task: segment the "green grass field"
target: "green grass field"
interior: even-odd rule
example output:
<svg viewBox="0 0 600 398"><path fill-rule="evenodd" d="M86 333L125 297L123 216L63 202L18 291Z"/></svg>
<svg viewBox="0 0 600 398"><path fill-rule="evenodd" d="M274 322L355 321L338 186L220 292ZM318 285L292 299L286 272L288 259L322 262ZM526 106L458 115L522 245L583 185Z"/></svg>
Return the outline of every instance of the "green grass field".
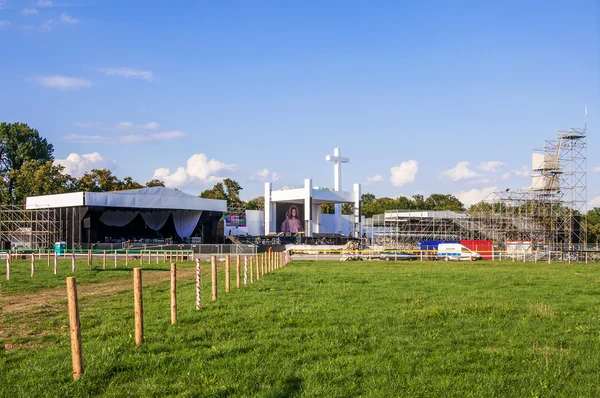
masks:
<svg viewBox="0 0 600 398"><path fill-rule="evenodd" d="M461 263L435 262L328 262L296 261L240 289L235 289L235 274L232 270L232 292L225 294L223 264L219 264L219 301L210 302L209 266L203 262L203 305L200 311L194 309L194 279L191 262L179 265L183 279L178 282L179 323L170 326L168 271L165 265L144 265L144 295L145 345L136 348L133 333L133 296L130 270L113 269L89 271L83 263L76 273L79 286L93 290L109 283L121 283L120 290L79 298L85 372L79 382L72 382L65 280L67 268L57 277L44 265L31 283L28 262L14 262L11 282L2 281L3 302L20 297L41 297L54 291L55 298L25 310L3 309L2 322L4 350L0 349L0 397L65 396L102 396L265 397L388 397L427 396L592 397L600 395L600 267L595 264L560 265L487 262Z"/></svg>

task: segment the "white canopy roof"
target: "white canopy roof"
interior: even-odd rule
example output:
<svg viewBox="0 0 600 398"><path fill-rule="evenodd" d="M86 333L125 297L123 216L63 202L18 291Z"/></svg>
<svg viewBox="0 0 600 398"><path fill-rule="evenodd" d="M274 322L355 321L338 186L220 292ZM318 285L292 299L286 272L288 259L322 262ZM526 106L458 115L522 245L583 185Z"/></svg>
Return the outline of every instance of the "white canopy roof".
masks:
<svg viewBox="0 0 600 398"><path fill-rule="evenodd" d="M193 210L226 212L227 202L223 200L207 199L201 198L172 189L163 187L147 188L108 192L82 192L63 194L28 197L26 201L26 209L34 209L68 207L86 206L152 209Z"/></svg>

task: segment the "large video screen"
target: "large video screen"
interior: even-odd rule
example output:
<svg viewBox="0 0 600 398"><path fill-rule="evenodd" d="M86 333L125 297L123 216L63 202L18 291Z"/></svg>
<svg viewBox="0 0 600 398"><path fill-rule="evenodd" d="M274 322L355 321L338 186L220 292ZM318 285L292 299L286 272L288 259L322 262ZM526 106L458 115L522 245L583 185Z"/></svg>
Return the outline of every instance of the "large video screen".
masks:
<svg viewBox="0 0 600 398"><path fill-rule="evenodd" d="M286 234L294 235L298 233L304 232L304 205L292 203L277 203L276 212L276 222L277 224L276 229L278 233L282 232Z"/></svg>

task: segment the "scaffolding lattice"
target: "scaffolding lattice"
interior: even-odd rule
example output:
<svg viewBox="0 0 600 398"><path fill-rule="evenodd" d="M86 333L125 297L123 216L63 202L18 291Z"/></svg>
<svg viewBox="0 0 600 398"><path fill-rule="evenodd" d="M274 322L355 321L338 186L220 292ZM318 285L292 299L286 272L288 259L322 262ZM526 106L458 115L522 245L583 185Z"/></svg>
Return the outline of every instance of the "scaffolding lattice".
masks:
<svg viewBox="0 0 600 398"><path fill-rule="evenodd" d="M37 249L53 247L54 243L63 240L62 231L62 224L60 220L59 213L54 209L26 209L22 206L4 206L0 208L0 240L10 243L12 249Z"/></svg>
<svg viewBox="0 0 600 398"><path fill-rule="evenodd" d="M543 148L533 153L532 160L532 182L530 188L513 191L509 189L493 193L468 212L395 210L365 220L363 229L366 236L374 246L402 249L411 249L421 240L450 240L475 239L492 240L497 249L506 250L508 241L530 241L534 248L550 251L569 252L580 252L586 249L587 237L585 218L587 211L587 152L586 127L558 131L555 139L546 141Z"/></svg>

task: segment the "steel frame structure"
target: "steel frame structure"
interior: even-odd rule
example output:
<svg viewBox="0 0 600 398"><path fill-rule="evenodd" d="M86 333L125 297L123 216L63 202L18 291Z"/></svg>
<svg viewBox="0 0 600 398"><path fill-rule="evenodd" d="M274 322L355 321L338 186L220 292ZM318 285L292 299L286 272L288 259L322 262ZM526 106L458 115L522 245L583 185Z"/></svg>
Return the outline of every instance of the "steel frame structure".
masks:
<svg viewBox="0 0 600 398"><path fill-rule="evenodd" d="M42 209L28 210L21 206L4 206L0 208L0 240L11 243L12 249L37 249L53 247L55 242L64 241L64 236L63 223L60 218L60 214L54 209Z"/></svg>
<svg viewBox="0 0 600 398"><path fill-rule="evenodd" d="M558 129L555 139L545 141L544 147L536 152L553 161L543 166L532 166L532 186L528 189L498 191L491 194L469 212L394 210L366 219L363 227L364 235L373 246L398 249L413 249L419 241L426 240L479 239L492 240L496 249L505 250L508 241L530 241L536 250L564 252L583 252L587 246L587 234L585 218L587 211L587 128ZM536 185L535 179L544 183Z"/></svg>

